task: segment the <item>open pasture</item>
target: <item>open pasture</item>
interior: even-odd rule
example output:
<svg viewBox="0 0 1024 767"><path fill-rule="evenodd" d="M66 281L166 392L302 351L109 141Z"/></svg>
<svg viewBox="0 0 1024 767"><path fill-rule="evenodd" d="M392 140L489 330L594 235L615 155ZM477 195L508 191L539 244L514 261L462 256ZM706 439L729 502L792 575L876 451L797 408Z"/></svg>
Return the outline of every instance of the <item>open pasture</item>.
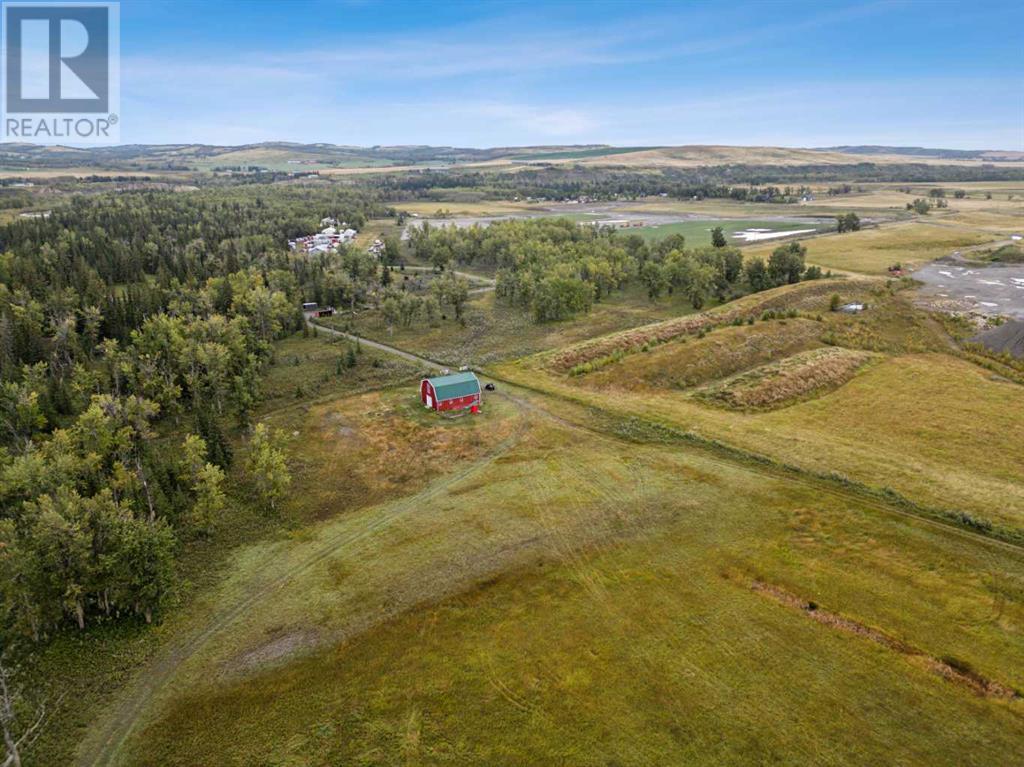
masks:
<svg viewBox="0 0 1024 767"><path fill-rule="evenodd" d="M709 373L756 367L766 350L787 345L782 340L745 344L744 336L754 339L754 327L716 329L703 339L692 340L703 326L695 317L680 323L665 322L595 339L561 351L495 367L496 374L623 414L634 414L677 425L705 437L815 472L836 473L877 488L888 487L925 506L959 510L1016 529L1024 529L1024 481L1018 468L1024 464L1024 395L1020 386L950 354L950 342L936 322L913 310L904 294L888 298L881 294L869 297L871 308L862 315L851 317L824 312L821 341L852 350L882 352L886 355L834 391L769 413L732 413L701 403L679 386L690 376L708 383L708 365L687 356L687 346L711 345L717 333L735 352L733 362ZM588 361L598 372L571 375ZM839 283L834 288L847 301L850 291ZM672 366L672 359L689 365Z"/></svg>
<svg viewBox="0 0 1024 767"><path fill-rule="evenodd" d="M623 388L633 390L683 389L707 383L796 352L816 347L825 329L821 323L806 319L790 319L724 327L699 338L684 336L650 348L646 353L631 355L628 364L608 364L578 377L579 383L593 389Z"/></svg>
<svg viewBox="0 0 1024 767"><path fill-rule="evenodd" d="M1016 554L885 512L695 450L624 442L572 425L585 414L559 404L560 422L542 414L551 402L532 395L512 442L495 440L496 455L425 488L418 494L330 519L288 539L252 545L236 555L231 578L210 597L214 613L228 608L253 589L271 588L264 599L213 634L174 670L121 755L124 764L391 763L534 763L551 759L594 765L613 755L620 765L641 765L664 759L699 764L738 761L865 763L895 759L933 764L988 764L1017 747L1021 704L997 691L1024 685L1020 669L1002 661L1022 652L1021 575ZM846 621L817 622L772 595L796 594ZM943 676L947 662L1003 687L981 694L964 678ZM900 637L890 647L871 636Z"/></svg>
<svg viewBox="0 0 1024 767"><path fill-rule="evenodd" d="M798 232L808 235L807 230L820 231L834 226L834 221L830 220L823 221L811 219L803 220L792 219L788 220L772 219L761 220L749 219L705 219L625 229L623 233L635 233L649 241L656 241L675 234L685 236L688 247L707 246L711 245L711 230L716 227L721 227L729 245L741 246L747 244L746 240L734 235L749 230L765 230L769 233ZM777 241L785 238L779 237L770 241Z"/></svg>
<svg viewBox="0 0 1024 767"><path fill-rule="evenodd" d="M994 236L966 226L942 224L922 221L896 223L876 228L815 238L805 243L807 250L806 261L824 268L870 274L884 275L891 265L900 264L905 268L917 266L960 249L984 244L994 240ZM768 243L751 246L744 251L747 258L760 257L767 260L777 244Z"/></svg>

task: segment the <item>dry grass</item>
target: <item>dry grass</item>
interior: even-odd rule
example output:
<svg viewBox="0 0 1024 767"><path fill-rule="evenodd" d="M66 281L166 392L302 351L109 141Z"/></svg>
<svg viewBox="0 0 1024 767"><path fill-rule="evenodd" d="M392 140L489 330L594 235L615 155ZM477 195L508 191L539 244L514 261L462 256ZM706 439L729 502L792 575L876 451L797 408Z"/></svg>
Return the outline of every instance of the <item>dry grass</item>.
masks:
<svg viewBox="0 0 1024 767"><path fill-rule="evenodd" d="M821 312L827 310L831 294L841 290L847 295L858 295L867 291L871 282L848 280L816 280L753 294L701 314L672 319L601 337L568 347L547 356L543 365L554 371L565 373L578 366L617 354L630 354L687 335L692 335L716 325L730 324L734 321L758 317L767 311L790 310L804 312Z"/></svg>
<svg viewBox="0 0 1024 767"><path fill-rule="evenodd" d="M932 657L961 657L984 676L1020 686L1022 670L1005 661L1020 652L1020 575L1012 555L864 508L855 499L834 497L691 451L624 443L543 420L502 459L395 518L392 505L367 510L311 528L304 537L257 546L239 556L234 576L214 598L229 602L245 581L287 571L330 536L386 521L365 545L330 552L317 566L300 571L255 610L213 637L202 655L179 667L164 697L123 754L125 764L602 764L838 763L987 764L1020 746L1017 703L986 698L865 638L808 620L725 576L735 569L822 603L851 620L905 640ZM232 666L231 660L284 647L294 652L257 669ZM993 621L993 599L1003 605Z"/></svg>
<svg viewBox="0 0 1024 767"><path fill-rule="evenodd" d="M870 358L871 354L835 347L802 352L781 360L758 367L701 390L695 395L710 403L741 410L771 410L835 390L850 380Z"/></svg>
<svg viewBox="0 0 1024 767"><path fill-rule="evenodd" d="M497 200L475 201L447 200L442 202L432 201L417 201L396 203L395 207L399 210L418 214L423 217L431 217L440 210L445 211L454 216L479 216L500 215L512 213L534 213L544 211L526 203L519 203Z"/></svg>
<svg viewBox="0 0 1024 767"><path fill-rule="evenodd" d="M660 389L683 388L700 385L815 346L825 329L821 323L806 319L787 319L758 322L752 325L729 326L715 330L702 338L682 338L650 349L647 353L631 356L618 364L612 364L580 378L581 383L589 388Z"/></svg>
<svg viewBox="0 0 1024 767"><path fill-rule="evenodd" d="M293 431L292 465L296 483L308 490L290 498L286 511L303 520L322 518L415 491L431 479L483 454L494 441L506 438L513 424L500 400L489 401L484 416L447 419L420 407L417 381L392 391L375 392L305 407L301 415L283 413L269 420Z"/></svg>
<svg viewBox="0 0 1024 767"><path fill-rule="evenodd" d="M615 390L614 397L579 385L582 378L566 378L526 364L506 364L496 367L497 374L625 415L633 414L672 424L706 437L815 472L836 473L877 488L891 488L908 498L928 506L958 510L1016 528L1024 528L1024 486L1019 467L1024 464L1024 388L975 365L939 352L886 357L829 395L768 412L738 412L708 406L682 392Z"/></svg>
<svg viewBox="0 0 1024 767"><path fill-rule="evenodd" d="M997 160L954 160L938 158L912 157L897 154L864 156L833 151L778 147L752 147L709 145L692 145L688 146L667 147L625 154L597 156L566 161L590 165L615 165L634 168L675 167L697 167L707 165L737 164L814 165L847 165L868 162L879 164L905 163L910 162L928 164L978 166L984 163L1019 168L1019 162L1001 162Z"/></svg>
<svg viewBox="0 0 1024 767"><path fill-rule="evenodd" d="M914 221L897 223L851 233L828 235L805 241L808 262L827 268L869 274L885 275L889 266L898 263L906 267L919 265L963 248L993 241L993 235L967 227ZM744 251L746 258L757 257L767 259L778 244L751 246Z"/></svg>

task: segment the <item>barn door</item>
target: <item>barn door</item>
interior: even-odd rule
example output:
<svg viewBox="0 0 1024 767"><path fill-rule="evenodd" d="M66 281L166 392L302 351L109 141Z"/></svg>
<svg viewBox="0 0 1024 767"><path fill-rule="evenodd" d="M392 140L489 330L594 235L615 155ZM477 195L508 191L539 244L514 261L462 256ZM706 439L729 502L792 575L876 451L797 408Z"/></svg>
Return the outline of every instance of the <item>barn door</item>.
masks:
<svg viewBox="0 0 1024 767"><path fill-rule="evenodd" d="M426 394L426 398L425 402L428 409L433 409L433 399L431 393L428 391Z"/></svg>

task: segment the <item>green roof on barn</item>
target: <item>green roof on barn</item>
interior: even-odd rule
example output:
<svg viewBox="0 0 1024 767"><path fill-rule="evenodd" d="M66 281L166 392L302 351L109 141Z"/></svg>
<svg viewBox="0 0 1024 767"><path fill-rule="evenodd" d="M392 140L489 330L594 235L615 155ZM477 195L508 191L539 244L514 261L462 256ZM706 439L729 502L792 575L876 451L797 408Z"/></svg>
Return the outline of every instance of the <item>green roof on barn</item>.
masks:
<svg viewBox="0 0 1024 767"><path fill-rule="evenodd" d="M427 379L433 387L437 400L442 401L480 393L480 383L473 372L462 372L455 374Z"/></svg>

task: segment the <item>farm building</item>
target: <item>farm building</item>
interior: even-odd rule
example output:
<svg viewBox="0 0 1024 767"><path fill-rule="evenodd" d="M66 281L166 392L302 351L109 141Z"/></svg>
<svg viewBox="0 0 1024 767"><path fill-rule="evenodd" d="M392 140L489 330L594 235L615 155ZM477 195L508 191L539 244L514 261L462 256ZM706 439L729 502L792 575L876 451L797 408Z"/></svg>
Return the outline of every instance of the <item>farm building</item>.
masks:
<svg viewBox="0 0 1024 767"><path fill-rule="evenodd" d="M432 378L422 379L420 388L421 400L426 407L438 411L446 411L472 408L481 404L481 385L473 372L460 372L460 373Z"/></svg>

